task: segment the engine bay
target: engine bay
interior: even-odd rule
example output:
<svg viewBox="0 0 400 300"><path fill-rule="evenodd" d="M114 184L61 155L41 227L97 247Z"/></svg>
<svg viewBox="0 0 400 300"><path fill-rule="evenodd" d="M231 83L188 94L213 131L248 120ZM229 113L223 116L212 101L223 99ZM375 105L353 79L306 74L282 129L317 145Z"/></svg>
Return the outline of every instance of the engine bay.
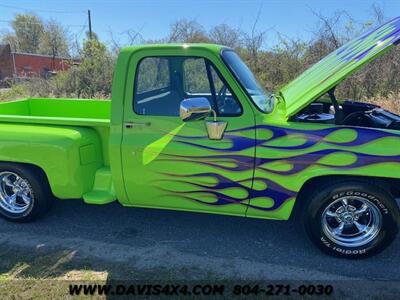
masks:
<svg viewBox="0 0 400 300"><path fill-rule="evenodd" d="M293 121L301 122L330 124L365 127L380 128L396 130L400 130L400 116L384 109L379 106L372 104L350 100L344 100L339 103L336 99L333 92L330 92L328 101L321 99L311 104L292 118Z"/></svg>

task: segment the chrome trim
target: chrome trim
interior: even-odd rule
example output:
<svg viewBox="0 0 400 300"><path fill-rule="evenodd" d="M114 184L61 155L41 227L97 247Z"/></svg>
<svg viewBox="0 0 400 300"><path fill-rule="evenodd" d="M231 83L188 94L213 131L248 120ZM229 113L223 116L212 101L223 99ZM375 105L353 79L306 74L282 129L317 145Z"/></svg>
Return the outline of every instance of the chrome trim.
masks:
<svg viewBox="0 0 400 300"><path fill-rule="evenodd" d="M30 208L33 203L33 191L28 181L22 178L17 174L13 172L9 171L5 171L0 173L0 208L1 208L9 213L16 214L20 214L26 212Z"/></svg>
<svg viewBox="0 0 400 300"><path fill-rule="evenodd" d="M211 112L214 114L214 120L216 120L216 113L212 108L208 99L203 97L197 97L185 99L181 102L180 107L180 118L184 121L190 121L203 119L207 117Z"/></svg>
<svg viewBox="0 0 400 300"><path fill-rule="evenodd" d="M227 126L227 122L223 121L208 121L206 122L206 126L207 130L209 139L214 140L221 140L223 137L225 130Z"/></svg>
<svg viewBox="0 0 400 300"><path fill-rule="evenodd" d="M363 246L374 240L378 235L382 226L382 213L376 205L368 199L360 196L344 196L336 200L329 204L322 214L321 222L323 232L330 240L339 245L351 248Z"/></svg>
<svg viewBox="0 0 400 300"><path fill-rule="evenodd" d="M129 129L137 126L144 126L148 127L151 126L151 122L125 122L124 124L125 128Z"/></svg>

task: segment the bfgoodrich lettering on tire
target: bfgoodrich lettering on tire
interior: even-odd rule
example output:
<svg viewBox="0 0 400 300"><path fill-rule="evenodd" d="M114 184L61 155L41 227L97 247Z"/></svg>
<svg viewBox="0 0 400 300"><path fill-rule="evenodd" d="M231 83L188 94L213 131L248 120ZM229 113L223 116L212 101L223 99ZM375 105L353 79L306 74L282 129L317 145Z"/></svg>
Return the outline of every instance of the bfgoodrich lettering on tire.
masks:
<svg viewBox="0 0 400 300"><path fill-rule="evenodd" d="M1 216L8 220L16 222L28 222L38 218L45 214L50 207L53 197L48 184L46 176L37 168L21 164L5 163L0 163L0 216Z"/></svg>
<svg viewBox="0 0 400 300"><path fill-rule="evenodd" d="M307 204L304 208L303 216L306 232L311 239L320 249L329 254L349 258L360 258L376 254L386 248L394 239L398 231L399 210L392 195L384 187L368 181L350 180L334 181L315 190L307 196Z"/></svg>

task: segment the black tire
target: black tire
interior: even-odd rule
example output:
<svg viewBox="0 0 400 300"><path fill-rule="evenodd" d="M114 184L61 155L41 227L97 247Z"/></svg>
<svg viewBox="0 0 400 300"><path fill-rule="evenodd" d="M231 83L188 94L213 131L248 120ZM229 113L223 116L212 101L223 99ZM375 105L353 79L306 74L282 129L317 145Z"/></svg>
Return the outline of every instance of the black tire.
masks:
<svg viewBox="0 0 400 300"><path fill-rule="evenodd" d="M313 243L320 249L326 253L335 256L347 258L362 258L371 256L376 254L387 248L397 235L399 224L399 210L394 198L388 190L384 186L373 182L355 179L349 180L337 180L325 185L315 187L307 197L302 216L306 232ZM342 200L344 198L347 204L353 205L360 199L372 207L361 217L369 220L380 219L380 230L369 236L370 240L366 238L363 242L366 244L359 245L356 243L350 245L348 242L342 242L341 238L343 233L350 235L358 231L361 235L368 231L359 230L354 221L353 215L346 221L350 221L350 223L343 222L345 215L337 212L343 212L343 208L335 211L333 216L327 216L328 207L330 212L339 206L346 207ZM345 223L343 231L339 231L339 239L336 239L337 235L332 237L330 225L336 222L338 224ZM356 218L357 225L360 225L361 219ZM323 223L323 219L328 221Z"/></svg>
<svg viewBox="0 0 400 300"><path fill-rule="evenodd" d="M0 163L0 174L5 174L5 172L11 172L17 175L27 183L31 191L31 202L27 207L27 209L20 213L9 212L0 205L0 215L7 220L15 222L31 222L45 215L50 208L53 201L53 196L45 174L41 170L34 167L15 163Z"/></svg>

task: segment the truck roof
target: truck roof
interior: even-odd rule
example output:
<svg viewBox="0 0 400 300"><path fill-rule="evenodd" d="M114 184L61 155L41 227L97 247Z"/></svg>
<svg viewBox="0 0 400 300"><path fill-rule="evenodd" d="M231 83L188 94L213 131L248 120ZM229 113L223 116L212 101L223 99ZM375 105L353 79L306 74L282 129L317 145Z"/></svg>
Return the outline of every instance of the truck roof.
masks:
<svg viewBox="0 0 400 300"><path fill-rule="evenodd" d="M222 45L207 43L172 43L170 44L144 44L132 46L128 46L121 49L121 53L131 52L146 49L146 50L153 49L182 49L189 48L199 48L208 50L215 53L219 53L223 49L230 49L230 48Z"/></svg>

